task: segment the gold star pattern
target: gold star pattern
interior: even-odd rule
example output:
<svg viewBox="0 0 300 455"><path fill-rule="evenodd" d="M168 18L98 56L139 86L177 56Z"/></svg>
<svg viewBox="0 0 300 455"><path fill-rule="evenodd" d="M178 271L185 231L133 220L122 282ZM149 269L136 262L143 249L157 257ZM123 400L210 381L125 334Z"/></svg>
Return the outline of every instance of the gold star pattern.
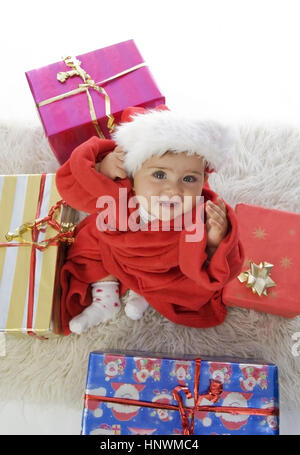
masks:
<svg viewBox="0 0 300 455"><path fill-rule="evenodd" d="M282 257L280 263L280 264L282 267L287 269L291 267L292 260L290 258L286 257Z"/></svg>
<svg viewBox="0 0 300 455"><path fill-rule="evenodd" d="M258 227L259 228L255 228L253 232L253 236L258 239L263 240L265 240L265 238L267 234L265 229L264 228Z"/></svg>

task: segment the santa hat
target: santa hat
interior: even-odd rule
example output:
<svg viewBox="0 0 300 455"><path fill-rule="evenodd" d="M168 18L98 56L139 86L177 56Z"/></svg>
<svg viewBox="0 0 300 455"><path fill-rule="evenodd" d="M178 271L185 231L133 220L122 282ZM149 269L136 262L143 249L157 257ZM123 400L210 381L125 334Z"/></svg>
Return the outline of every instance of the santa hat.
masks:
<svg viewBox="0 0 300 455"><path fill-rule="evenodd" d="M95 417L102 417L103 413L103 411L101 408L101 401L99 404L99 400L94 400L90 398L87 401L87 408L92 412ZM106 396L106 389L102 387L98 387L100 388L91 389L87 389L86 392L87 394L92 395Z"/></svg>
<svg viewBox="0 0 300 455"><path fill-rule="evenodd" d="M214 121L194 119L171 111L165 106L161 105L155 109L149 110L138 107L125 109L121 118L121 123L116 129L112 136L117 145L121 147L125 153L124 166L126 171L129 176L133 176L140 168L143 162L155 155L161 156L168 151L176 153L187 152L188 155L198 155L204 157L208 165L208 170L219 170L224 161L227 160L236 142L236 136L232 129L226 127Z"/></svg>

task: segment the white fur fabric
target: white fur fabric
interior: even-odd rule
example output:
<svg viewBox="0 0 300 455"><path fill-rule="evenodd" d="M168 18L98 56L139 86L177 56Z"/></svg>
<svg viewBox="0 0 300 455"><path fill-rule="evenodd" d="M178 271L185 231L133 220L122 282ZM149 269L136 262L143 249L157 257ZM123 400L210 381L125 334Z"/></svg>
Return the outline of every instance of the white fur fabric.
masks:
<svg viewBox="0 0 300 455"><path fill-rule="evenodd" d="M144 114L136 114L131 116L133 121L121 124L113 134L113 138L125 153L124 165L126 170L129 175L134 175L136 171L140 169L142 163L154 155L160 156L167 151L178 153L187 151L189 155L199 155L204 157L209 164L209 167L219 171L225 160L230 159L230 154L234 147L237 139L234 129L214 121L197 119L166 110L151 110Z"/></svg>
<svg viewBox="0 0 300 455"><path fill-rule="evenodd" d="M67 337L54 337L44 342L28 336L7 336L7 356L0 358L0 400L27 398L46 405L61 402L78 409L82 409L89 352L93 350L128 349L139 349L146 351L177 353L194 353L202 355L258 359L276 363L279 368L281 405L285 408L300 408L299 382L300 374L300 357L292 356L293 334L300 331L300 317L290 319L239 308L229 308L226 321L218 327L206 329L198 329L175 325L150 308L141 320L133 321L127 318L123 307L116 320L102 324L83 335L71 335ZM224 166L221 172L210 176L211 187L233 206L240 202L296 212L300 212L300 188L299 184L300 166L300 131L291 128L248 125L239 128L241 138L237 150L238 158L234 164ZM40 128L1 124L0 129L0 173L5 174L54 172L58 165Z"/></svg>

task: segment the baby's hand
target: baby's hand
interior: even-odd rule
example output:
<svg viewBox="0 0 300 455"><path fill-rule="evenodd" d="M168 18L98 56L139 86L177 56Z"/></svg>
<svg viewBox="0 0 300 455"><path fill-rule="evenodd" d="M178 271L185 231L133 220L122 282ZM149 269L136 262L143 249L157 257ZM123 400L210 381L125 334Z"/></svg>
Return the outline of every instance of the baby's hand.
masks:
<svg viewBox="0 0 300 455"><path fill-rule="evenodd" d="M117 146L114 150L106 155L101 162L96 164L95 169L99 172L113 180L117 178L123 179L127 177L127 174L123 166L123 162L125 155L121 148Z"/></svg>
<svg viewBox="0 0 300 455"><path fill-rule="evenodd" d="M206 211L207 219L206 223L207 237L207 247L210 251L214 251L218 246L222 240L227 234L228 228L227 212L225 204L221 198L218 198L216 205L211 201L206 202Z"/></svg>

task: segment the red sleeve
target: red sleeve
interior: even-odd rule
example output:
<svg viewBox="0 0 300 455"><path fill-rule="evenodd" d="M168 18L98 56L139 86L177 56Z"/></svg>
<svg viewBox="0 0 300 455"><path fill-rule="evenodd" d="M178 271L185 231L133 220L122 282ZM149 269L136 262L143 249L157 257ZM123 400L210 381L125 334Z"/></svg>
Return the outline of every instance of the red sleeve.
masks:
<svg viewBox="0 0 300 455"><path fill-rule="evenodd" d="M129 178L113 180L101 174L95 170L95 164L103 159L109 153L114 149L116 145L114 141L100 138L94 136L87 141L75 148L70 157L58 170L56 174L56 185L61 196L69 205L78 210L90 213L97 212L96 203L98 198L103 195L113 196L117 201L119 192L119 188L125 188L129 191L131 188L131 183Z"/></svg>
<svg viewBox="0 0 300 455"><path fill-rule="evenodd" d="M185 236L186 232L184 230L180 239L179 252L179 265L183 273L194 281L199 285L208 290L215 291L223 288L226 284L240 273L244 259L244 251L242 245L239 240L237 220L234 212L232 208L226 204L227 210L227 214L230 225L229 231L227 235L220 244L212 257L208 266L206 266L207 255L205 251L206 247L207 239L206 229L204 228L203 240L196 242L185 242Z"/></svg>

